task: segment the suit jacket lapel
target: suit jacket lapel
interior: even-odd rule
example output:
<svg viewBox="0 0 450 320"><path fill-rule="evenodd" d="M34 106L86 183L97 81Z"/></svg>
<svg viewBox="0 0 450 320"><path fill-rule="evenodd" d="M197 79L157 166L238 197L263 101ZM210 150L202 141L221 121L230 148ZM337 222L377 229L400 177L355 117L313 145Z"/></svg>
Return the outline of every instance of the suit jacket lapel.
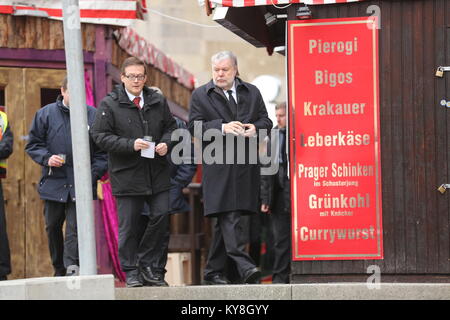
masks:
<svg viewBox="0 0 450 320"><path fill-rule="evenodd" d="M218 88L213 88L215 89L211 90L215 92L210 92L207 94L212 106L223 119L227 122L233 121L233 117L227 101L228 101L223 92L223 91ZM216 94L220 96L220 99L219 97L213 98L215 97L211 96ZM224 99L223 102L218 100L223 99Z"/></svg>
<svg viewBox="0 0 450 320"><path fill-rule="evenodd" d="M238 105L237 110L237 120L242 122L243 123L249 123L249 119L250 115L248 108L247 99L248 99L247 92L246 90L237 90L238 101L237 104Z"/></svg>

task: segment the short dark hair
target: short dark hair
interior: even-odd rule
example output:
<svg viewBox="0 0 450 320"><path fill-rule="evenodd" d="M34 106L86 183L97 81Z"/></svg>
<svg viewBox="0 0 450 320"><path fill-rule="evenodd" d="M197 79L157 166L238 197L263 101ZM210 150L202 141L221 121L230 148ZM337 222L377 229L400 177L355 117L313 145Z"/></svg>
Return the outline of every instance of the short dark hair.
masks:
<svg viewBox="0 0 450 320"><path fill-rule="evenodd" d="M129 66L131 66L140 65L144 67L144 74L147 75L147 68L145 63L139 59L135 57L130 57L126 59L125 59L121 67L121 74L124 75L125 75L125 69Z"/></svg>
<svg viewBox="0 0 450 320"><path fill-rule="evenodd" d="M69 77L65 76L61 84L61 88L65 89L63 90L65 91L67 90L68 82L68 78Z"/></svg>

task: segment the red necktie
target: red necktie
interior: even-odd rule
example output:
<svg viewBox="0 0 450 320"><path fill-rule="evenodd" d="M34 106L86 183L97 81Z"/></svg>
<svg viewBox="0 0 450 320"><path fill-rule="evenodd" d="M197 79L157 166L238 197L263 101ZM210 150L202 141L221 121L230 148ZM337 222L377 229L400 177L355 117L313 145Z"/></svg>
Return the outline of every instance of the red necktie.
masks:
<svg viewBox="0 0 450 320"><path fill-rule="evenodd" d="M133 99L133 103L140 109L141 108L140 105L140 99L142 98L138 97L136 97Z"/></svg>

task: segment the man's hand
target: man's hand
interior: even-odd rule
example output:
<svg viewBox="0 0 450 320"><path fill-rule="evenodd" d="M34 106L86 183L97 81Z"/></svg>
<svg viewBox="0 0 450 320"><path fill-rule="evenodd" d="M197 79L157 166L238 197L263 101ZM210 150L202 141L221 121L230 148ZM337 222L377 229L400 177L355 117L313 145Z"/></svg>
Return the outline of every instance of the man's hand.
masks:
<svg viewBox="0 0 450 320"><path fill-rule="evenodd" d="M167 154L168 148L166 143L158 143L160 144L156 145L155 149L156 153L157 153L161 156L163 156Z"/></svg>
<svg viewBox="0 0 450 320"><path fill-rule="evenodd" d="M256 135L256 128L254 124L250 124L251 123L247 124L243 124L245 131L243 135L246 137L252 137Z"/></svg>
<svg viewBox="0 0 450 320"><path fill-rule="evenodd" d="M49 158L48 162L48 166L51 167L61 167L64 163L64 159L60 157L57 155L53 155Z"/></svg>
<svg viewBox="0 0 450 320"><path fill-rule="evenodd" d="M227 133L235 135L235 136L242 135L244 134L245 128L243 124L241 122L237 121L233 121L223 125L223 130L226 135Z"/></svg>
<svg viewBox="0 0 450 320"><path fill-rule="evenodd" d="M270 211L269 205L266 204L262 204L261 207L261 212L268 214L272 213Z"/></svg>
<svg viewBox="0 0 450 320"><path fill-rule="evenodd" d="M150 146L148 142L140 138L139 138L135 140L134 145L134 150L137 151L144 149L146 149Z"/></svg>

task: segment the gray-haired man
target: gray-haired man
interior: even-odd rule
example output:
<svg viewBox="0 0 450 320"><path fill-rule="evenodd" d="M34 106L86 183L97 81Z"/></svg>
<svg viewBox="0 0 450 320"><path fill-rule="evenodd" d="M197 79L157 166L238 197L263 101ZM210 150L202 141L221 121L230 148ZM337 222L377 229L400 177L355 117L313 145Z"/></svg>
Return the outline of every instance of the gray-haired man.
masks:
<svg viewBox="0 0 450 320"><path fill-rule="evenodd" d="M211 162L203 160L203 175L204 215L217 218L214 228L213 238L204 272L204 284L226 284L230 282L224 275L224 266L228 257L235 262L238 271L243 283L259 283L260 274L253 261L244 249L245 245L242 228L239 223L242 215L259 212L258 197L260 185L260 168L258 164L252 164L249 160L250 156L248 147L251 139L256 135L258 129L271 130L272 122L268 117L265 105L259 90L254 86L243 81L238 77L237 59L233 53L228 51L216 53L212 58L212 80L194 91L192 95L189 122L189 128L192 133L199 135L211 129L215 129L217 134L214 144L221 140L223 148L215 154L223 153L223 161ZM232 151L234 160L238 158L245 159L245 163L239 165L236 161L229 163L227 155ZM233 147L227 148L226 140L231 138L234 142ZM240 148L236 142L240 139L244 141L244 148ZM203 141L203 150L212 142Z"/></svg>

